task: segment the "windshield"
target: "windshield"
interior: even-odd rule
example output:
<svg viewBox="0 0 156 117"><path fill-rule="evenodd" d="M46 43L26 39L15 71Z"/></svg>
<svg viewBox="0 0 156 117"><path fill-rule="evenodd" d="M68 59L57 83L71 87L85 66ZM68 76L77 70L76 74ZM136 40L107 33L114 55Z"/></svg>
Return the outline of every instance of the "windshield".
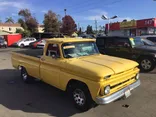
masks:
<svg viewBox="0 0 156 117"><path fill-rule="evenodd" d="M131 45L134 46L143 46L144 44L141 38L139 37L132 37L134 38L130 38Z"/></svg>
<svg viewBox="0 0 156 117"><path fill-rule="evenodd" d="M99 52L95 43L96 42L74 42L72 43L65 43L62 45L63 53L65 58L74 58L82 56L87 56L95 54L99 54Z"/></svg>
<svg viewBox="0 0 156 117"><path fill-rule="evenodd" d="M151 41L146 39L142 39L143 42L147 45L154 46L155 44Z"/></svg>

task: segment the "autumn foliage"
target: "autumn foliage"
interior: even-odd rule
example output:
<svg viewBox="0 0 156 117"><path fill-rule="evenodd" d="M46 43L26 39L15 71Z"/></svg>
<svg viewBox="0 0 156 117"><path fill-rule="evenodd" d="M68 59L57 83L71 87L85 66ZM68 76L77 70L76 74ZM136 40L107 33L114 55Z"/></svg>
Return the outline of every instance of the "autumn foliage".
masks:
<svg viewBox="0 0 156 117"><path fill-rule="evenodd" d="M66 15L66 16L62 18L62 23L61 32L70 36L76 31L77 27L77 25L76 25L74 20L73 19L70 15Z"/></svg>

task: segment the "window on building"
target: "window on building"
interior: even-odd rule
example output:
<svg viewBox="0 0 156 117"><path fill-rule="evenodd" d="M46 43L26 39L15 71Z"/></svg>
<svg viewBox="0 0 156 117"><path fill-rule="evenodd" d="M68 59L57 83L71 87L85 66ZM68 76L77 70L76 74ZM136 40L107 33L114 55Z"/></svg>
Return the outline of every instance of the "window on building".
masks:
<svg viewBox="0 0 156 117"><path fill-rule="evenodd" d="M11 31L11 28L9 28L9 31Z"/></svg>

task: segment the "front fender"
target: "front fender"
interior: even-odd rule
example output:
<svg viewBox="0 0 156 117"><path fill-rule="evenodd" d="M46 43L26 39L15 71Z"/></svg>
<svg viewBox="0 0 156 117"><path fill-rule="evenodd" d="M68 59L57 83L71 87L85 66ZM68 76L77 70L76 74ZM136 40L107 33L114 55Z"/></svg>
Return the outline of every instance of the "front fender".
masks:
<svg viewBox="0 0 156 117"><path fill-rule="evenodd" d="M74 75L64 72L61 72L60 75L60 89L64 91L66 90L68 82L73 79L74 80L76 80L82 82L86 84L89 90L93 100L95 100L97 96L98 95L99 95L100 90L101 86L100 82L93 81L88 79L84 78Z"/></svg>

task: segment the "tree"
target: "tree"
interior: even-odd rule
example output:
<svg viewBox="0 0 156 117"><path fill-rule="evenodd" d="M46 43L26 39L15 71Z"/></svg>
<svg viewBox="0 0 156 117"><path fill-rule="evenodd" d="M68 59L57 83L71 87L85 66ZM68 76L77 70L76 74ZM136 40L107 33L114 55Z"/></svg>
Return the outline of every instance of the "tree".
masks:
<svg viewBox="0 0 156 117"><path fill-rule="evenodd" d="M28 28L28 30L32 33L36 32L37 31L38 23L35 17L30 17L26 22L26 24Z"/></svg>
<svg viewBox="0 0 156 117"><path fill-rule="evenodd" d="M16 33L19 33L23 35L23 37L29 37L31 34L29 30L16 29Z"/></svg>
<svg viewBox="0 0 156 117"><path fill-rule="evenodd" d="M82 34L82 30L80 26L78 33L78 35L81 35Z"/></svg>
<svg viewBox="0 0 156 117"><path fill-rule="evenodd" d="M77 25L76 25L74 20L73 19L70 15L66 15L66 16L62 18L62 25L61 32L66 34L70 36L77 30Z"/></svg>
<svg viewBox="0 0 156 117"><path fill-rule="evenodd" d="M0 23L2 23L2 20L0 18Z"/></svg>
<svg viewBox="0 0 156 117"><path fill-rule="evenodd" d="M17 33L23 34L23 30L22 29L18 29L17 27L16 32Z"/></svg>
<svg viewBox="0 0 156 117"><path fill-rule="evenodd" d="M98 34L99 33L104 33L105 27L100 25L99 28Z"/></svg>
<svg viewBox="0 0 156 117"><path fill-rule="evenodd" d="M87 34L93 34L93 31L92 26L88 25L86 31Z"/></svg>
<svg viewBox="0 0 156 117"><path fill-rule="evenodd" d="M43 20L44 28L45 33L46 32L50 32L55 33L59 32L60 24L59 19L58 21L59 16L55 14L55 13L50 10L49 9L48 14L47 12L44 16L44 22Z"/></svg>
<svg viewBox="0 0 156 117"><path fill-rule="evenodd" d="M22 17L25 22L31 17L32 17L31 13L29 9L23 9L19 11L18 15Z"/></svg>
<svg viewBox="0 0 156 117"><path fill-rule="evenodd" d="M25 33L30 33L31 34L37 31L38 23L35 17L32 16L30 10L27 9L23 9L19 11L18 15L22 17L18 20L18 21L24 29L25 31Z"/></svg>
<svg viewBox="0 0 156 117"><path fill-rule="evenodd" d="M18 19L18 23L22 24L21 25L21 28L22 26L24 30L27 30L27 26L24 20L20 18Z"/></svg>
<svg viewBox="0 0 156 117"><path fill-rule="evenodd" d="M5 23L14 23L14 19L13 21L12 17L8 17L8 19L7 17Z"/></svg>

